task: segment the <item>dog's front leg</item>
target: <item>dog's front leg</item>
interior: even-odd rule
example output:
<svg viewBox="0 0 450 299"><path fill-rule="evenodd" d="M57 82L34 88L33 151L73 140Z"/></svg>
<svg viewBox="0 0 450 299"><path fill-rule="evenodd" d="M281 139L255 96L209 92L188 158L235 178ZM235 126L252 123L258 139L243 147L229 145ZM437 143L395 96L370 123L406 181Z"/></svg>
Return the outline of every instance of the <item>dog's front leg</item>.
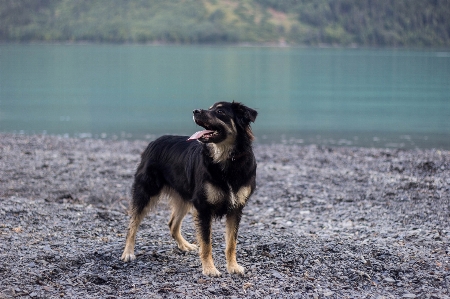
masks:
<svg viewBox="0 0 450 299"><path fill-rule="evenodd" d="M212 219L211 215L204 213L206 214L197 213L196 222L197 236L200 247L199 252L203 270L203 274L209 276L217 277L222 274L216 269L212 256L212 230L211 232Z"/></svg>
<svg viewBox="0 0 450 299"><path fill-rule="evenodd" d="M237 263L236 258L236 244L239 225L242 213L242 209L238 209L228 213L226 220L226 247L225 252L227 264L227 269L230 274L237 274L244 275L244 268Z"/></svg>

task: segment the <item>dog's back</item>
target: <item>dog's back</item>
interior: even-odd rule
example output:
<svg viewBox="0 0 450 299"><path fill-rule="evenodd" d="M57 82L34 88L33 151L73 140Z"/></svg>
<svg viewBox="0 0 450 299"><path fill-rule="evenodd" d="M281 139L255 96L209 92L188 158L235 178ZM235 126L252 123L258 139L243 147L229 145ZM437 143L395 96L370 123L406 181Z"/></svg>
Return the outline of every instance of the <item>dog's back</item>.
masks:
<svg viewBox="0 0 450 299"><path fill-rule="evenodd" d="M187 136L168 136L163 136L152 142L148 146L142 154L141 161L136 172L132 190L133 194L132 199L132 206L136 208L139 214L148 205L151 198L160 193L163 187L169 187L178 192L180 196L187 201L193 197L193 177L195 170L199 170L201 162L201 154L202 148L201 144L192 142L187 142ZM198 157L194 159L191 157Z"/></svg>

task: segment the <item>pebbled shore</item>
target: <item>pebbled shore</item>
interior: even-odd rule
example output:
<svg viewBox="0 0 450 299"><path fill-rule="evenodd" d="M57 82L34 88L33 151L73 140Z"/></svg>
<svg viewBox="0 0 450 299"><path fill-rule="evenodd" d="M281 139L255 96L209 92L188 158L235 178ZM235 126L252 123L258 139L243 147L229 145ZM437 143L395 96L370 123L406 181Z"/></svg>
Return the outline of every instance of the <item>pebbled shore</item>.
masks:
<svg viewBox="0 0 450 299"><path fill-rule="evenodd" d="M246 275L242 277L226 274L224 252L224 222L218 220L214 225L213 255L222 278L210 278L202 275L200 262L196 253L186 254L178 250L168 231L169 210L163 204L145 219L138 233L135 263L124 263L119 260L123 248L128 218L126 214L133 174L147 141L118 141L87 139L69 139L47 136L24 136L0 134L0 298L187 298L243 298L450 298L450 152L439 150L403 150L336 147L269 145L254 145L258 163L257 189L245 210L239 233L238 260L246 269ZM192 218L188 215L182 227L187 240L194 241Z"/></svg>

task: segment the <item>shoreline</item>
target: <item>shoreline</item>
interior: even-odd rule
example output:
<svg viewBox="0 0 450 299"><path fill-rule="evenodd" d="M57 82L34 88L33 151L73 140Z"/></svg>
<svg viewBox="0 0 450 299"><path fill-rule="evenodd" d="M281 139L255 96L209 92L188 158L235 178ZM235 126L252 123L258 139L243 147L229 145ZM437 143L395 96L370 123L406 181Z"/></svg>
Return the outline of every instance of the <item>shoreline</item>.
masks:
<svg viewBox="0 0 450 299"><path fill-rule="evenodd" d="M158 41L144 43L122 42L103 42L81 41L41 41L37 40L33 41L14 41L0 40L0 45L51 45L74 46L96 45L113 46L132 46L155 47L169 46L177 47L181 46L188 47L226 47L249 48L267 48L290 49L343 49L366 50L393 50L416 51L421 52L425 51L438 52L446 52L450 51L450 47L446 46L437 46L433 47L423 46L422 47L418 46L370 46L356 45L322 44L313 45L303 44L294 44L274 42L272 43L249 43L245 42L235 43L174 43ZM450 54L446 53L447 58Z"/></svg>
<svg viewBox="0 0 450 299"><path fill-rule="evenodd" d="M213 227L213 255L222 277L216 279L203 276L197 253L186 254L179 251L169 235L167 224L169 212L164 205L145 218L140 228L136 246L137 260L133 263L122 263L119 259L123 246L128 218L126 214L132 180L140 155L149 141L59 138L54 136L0 134L0 297L115 297L128 298L151 296L183 298L203 296L260 298L266 296L308 298L312 297L343 298L450 298L450 150L408 150L306 145L258 144L254 147L258 165L256 190L244 212L240 229L237 254L238 260L247 270L243 277L229 275L224 269L224 221L217 221ZM181 230L188 240L194 241L192 218L188 216Z"/></svg>
<svg viewBox="0 0 450 299"><path fill-rule="evenodd" d="M292 132L285 134L277 134L273 132L259 132L258 130L254 144L256 146L263 146L279 144L293 146L306 146L313 145L329 147L337 147L375 149L420 150L439 150L450 151L450 141L444 141L447 134L441 133L432 133L434 134L398 132L394 133L364 132L330 132L314 131ZM86 139L103 140L107 142L126 141L132 142L137 141L150 142L163 135L179 135L188 136L189 134L166 133L162 134L135 134L123 132L117 134L109 133L77 133L71 134L67 133L55 134L44 131L43 133L29 132L23 131L4 132L0 132L0 136L4 135L17 136L44 136L53 138L72 139Z"/></svg>

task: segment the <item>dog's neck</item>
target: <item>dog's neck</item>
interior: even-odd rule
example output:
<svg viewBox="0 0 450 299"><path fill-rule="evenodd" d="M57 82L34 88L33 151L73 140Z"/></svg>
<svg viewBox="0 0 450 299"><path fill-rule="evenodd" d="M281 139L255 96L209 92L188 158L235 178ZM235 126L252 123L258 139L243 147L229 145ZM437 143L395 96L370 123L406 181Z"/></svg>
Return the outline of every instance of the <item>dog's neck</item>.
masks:
<svg viewBox="0 0 450 299"><path fill-rule="evenodd" d="M207 144L207 147L211 156L213 160L213 163L220 164L225 164L228 162L234 162L246 156L249 153L246 151L239 151L235 145L231 144L217 144L209 143L211 144Z"/></svg>
<svg viewBox="0 0 450 299"><path fill-rule="evenodd" d="M226 143L215 144L213 143L208 143L207 146L209 150L211 157L212 158L214 163L218 164L222 164L228 161L231 157L234 150L234 146L232 144Z"/></svg>

